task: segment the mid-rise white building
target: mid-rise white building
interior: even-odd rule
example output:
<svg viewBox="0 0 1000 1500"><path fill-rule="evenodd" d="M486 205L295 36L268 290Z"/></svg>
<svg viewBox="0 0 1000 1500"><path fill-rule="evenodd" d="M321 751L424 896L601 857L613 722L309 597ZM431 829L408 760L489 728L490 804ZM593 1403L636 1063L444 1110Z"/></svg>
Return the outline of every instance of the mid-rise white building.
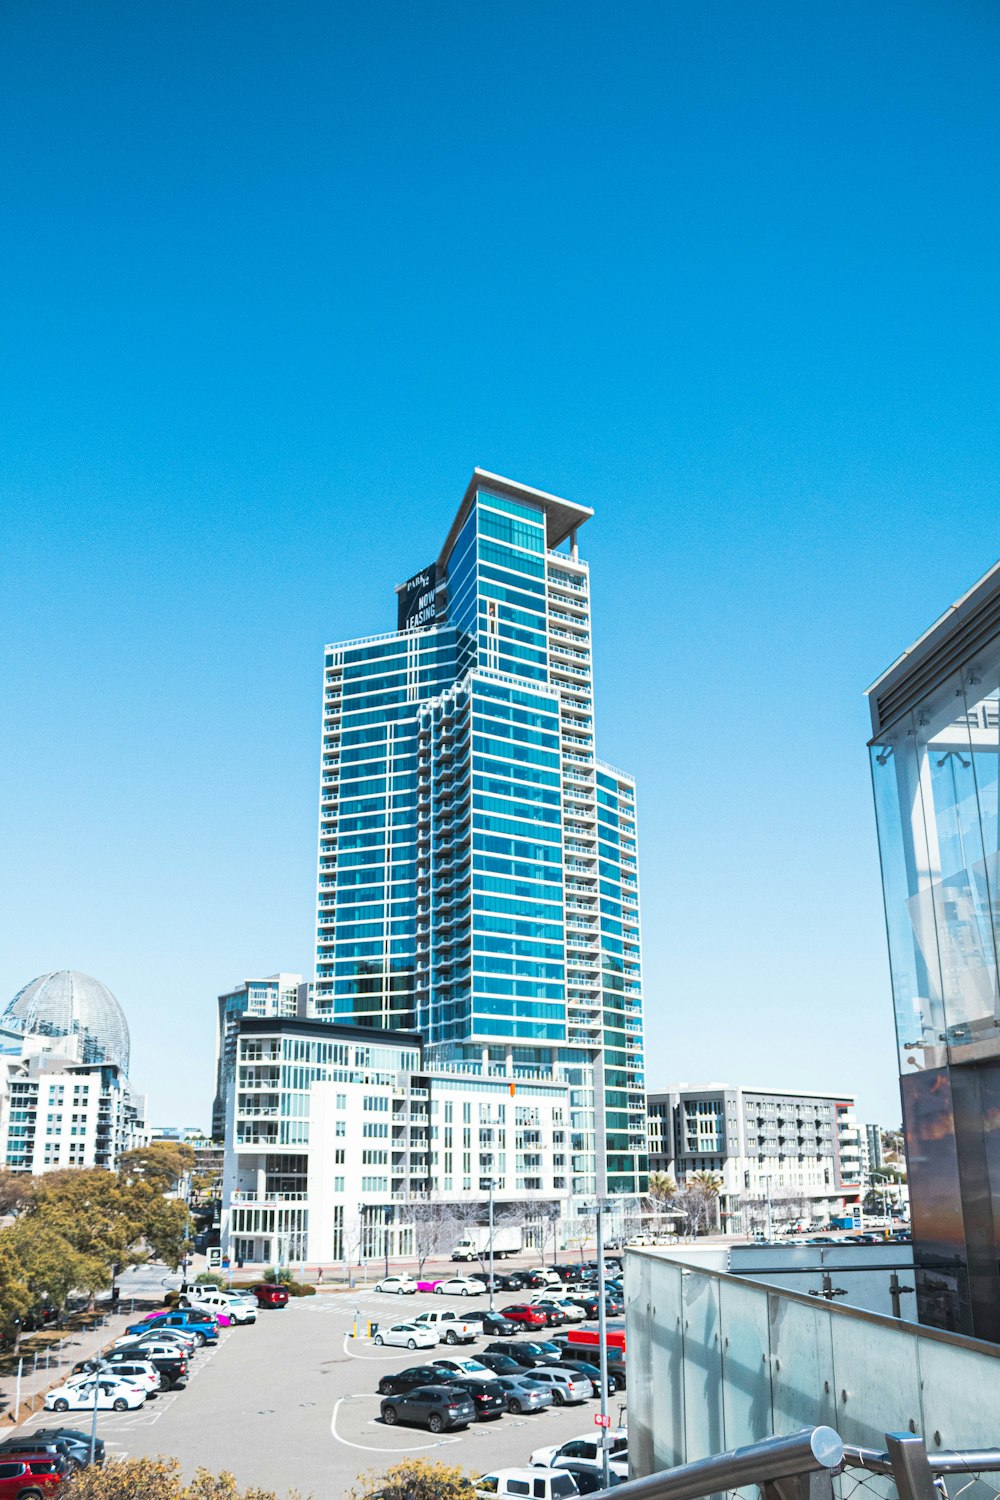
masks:
<svg viewBox="0 0 1000 1500"><path fill-rule="evenodd" d="M719 1084L678 1084L648 1096L650 1170L671 1173L680 1188L694 1173L713 1173L721 1180L718 1203L721 1229L735 1234L764 1230L769 1215L773 1225L800 1219L821 1219L855 1207L860 1200L862 1181L861 1140L852 1096L740 1088Z"/></svg>
<svg viewBox="0 0 1000 1500"><path fill-rule="evenodd" d="M101 982L76 971L62 970L39 976L18 993L5 1009L0 1030L0 1160L10 1170L36 1174L72 1167L115 1169L122 1153L147 1143L145 1098L133 1091L128 1078L130 1043L127 1023L117 1000Z"/></svg>
<svg viewBox="0 0 1000 1500"><path fill-rule="evenodd" d="M238 1023L235 1069L226 1091L222 1245L237 1261L330 1263L415 1253L419 1219L435 1205L463 1205L458 1211L485 1221L491 1181L497 1218L517 1216L529 1240L543 1243L555 1220L566 1217L571 1188L570 1085L528 1067L471 1062L424 1067L421 1039L409 1033L298 1019L243 1017Z"/></svg>
<svg viewBox="0 0 1000 1500"><path fill-rule="evenodd" d="M227 1083L232 1077L235 1066L236 1041L240 1020L245 1016L268 1017L306 1016L313 988L312 983L305 983L301 974L282 971L264 978L246 979L218 998L216 1045L216 1090L212 1115L212 1140L223 1141L225 1125L225 1095Z"/></svg>

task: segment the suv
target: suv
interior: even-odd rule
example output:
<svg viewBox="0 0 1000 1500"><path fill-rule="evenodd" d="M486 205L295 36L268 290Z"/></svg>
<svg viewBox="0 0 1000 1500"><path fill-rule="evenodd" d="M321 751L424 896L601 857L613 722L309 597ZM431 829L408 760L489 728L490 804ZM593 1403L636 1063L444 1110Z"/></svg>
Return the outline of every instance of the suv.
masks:
<svg viewBox="0 0 1000 1500"><path fill-rule="evenodd" d="M43 1428L20 1437L11 1437L0 1444L0 1460L5 1460L11 1456L29 1454L64 1457L77 1467L84 1467L89 1461L90 1435L73 1429ZM98 1439L95 1448L95 1462L103 1465L105 1449L104 1440Z"/></svg>
<svg viewBox="0 0 1000 1500"><path fill-rule="evenodd" d="M0 1454L0 1496L5 1500L35 1500L58 1489L73 1467L62 1454L36 1453L12 1455Z"/></svg>
<svg viewBox="0 0 1000 1500"><path fill-rule="evenodd" d="M526 1500L570 1500L579 1493L573 1474L561 1469L540 1469L536 1467L501 1469L481 1476L474 1481L476 1496L481 1500L512 1500L516 1497L522 1497Z"/></svg>
<svg viewBox="0 0 1000 1500"><path fill-rule="evenodd" d="M262 1308L282 1308L286 1306L289 1300L289 1294L286 1286L274 1283L262 1283L255 1285L252 1289L257 1299L258 1306Z"/></svg>
<svg viewBox="0 0 1000 1500"><path fill-rule="evenodd" d="M257 1314L256 1299L228 1293L209 1285L195 1285L183 1289L180 1295L180 1309L192 1309L216 1316L221 1314L237 1324L255 1322Z"/></svg>
<svg viewBox="0 0 1000 1500"><path fill-rule="evenodd" d="M550 1354L541 1348L536 1342L516 1342L500 1340L487 1345L487 1353L504 1355L517 1362L520 1366L530 1368L552 1365L558 1362L558 1357Z"/></svg>

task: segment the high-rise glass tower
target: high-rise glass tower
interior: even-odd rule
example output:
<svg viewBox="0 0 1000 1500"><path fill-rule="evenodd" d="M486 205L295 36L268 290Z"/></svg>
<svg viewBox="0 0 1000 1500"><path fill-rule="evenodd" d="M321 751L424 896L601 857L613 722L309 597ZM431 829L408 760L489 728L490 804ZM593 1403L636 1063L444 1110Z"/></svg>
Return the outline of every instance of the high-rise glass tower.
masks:
<svg viewBox="0 0 1000 1500"><path fill-rule="evenodd" d="M512 1077L547 1072L571 1086L570 1156L573 1196L642 1192L647 1172L635 796L633 778L595 758L588 565L578 555L577 532L593 511L476 469L437 559L397 589L397 631L326 647L325 660L316 985L310 1012L335 1021L422 1033L430 1056L442 1064L506 1066Z"/></svg>

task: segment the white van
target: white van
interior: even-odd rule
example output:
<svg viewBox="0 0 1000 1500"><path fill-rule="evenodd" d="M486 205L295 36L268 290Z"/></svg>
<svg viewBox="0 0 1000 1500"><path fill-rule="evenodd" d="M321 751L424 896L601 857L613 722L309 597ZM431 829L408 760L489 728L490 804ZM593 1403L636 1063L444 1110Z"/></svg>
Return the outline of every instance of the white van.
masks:
<svg viewBox="0 0 1000 1500"><path fill-rule="evenodd" d="M493 1500L496 1496L501 1500L570 1500L579 1493L574 1475L564 1470L533 1467L501 1469L481 1476L475 1481L475 1489L478 1500Z"/></svg>

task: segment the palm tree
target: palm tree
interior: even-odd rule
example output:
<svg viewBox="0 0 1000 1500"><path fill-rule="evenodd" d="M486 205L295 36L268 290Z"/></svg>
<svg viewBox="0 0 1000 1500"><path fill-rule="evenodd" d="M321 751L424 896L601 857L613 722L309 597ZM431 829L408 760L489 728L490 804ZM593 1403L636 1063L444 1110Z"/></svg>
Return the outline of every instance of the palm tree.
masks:
<svg viewBox="0 0 1000 1500"><path fill-rule="evenodd" d="M650 1197L657 1202L668 1203L677 1195L677 1185L675 1179L668 1171L650 1171L648 1178L648 1192Z"/></svg>

